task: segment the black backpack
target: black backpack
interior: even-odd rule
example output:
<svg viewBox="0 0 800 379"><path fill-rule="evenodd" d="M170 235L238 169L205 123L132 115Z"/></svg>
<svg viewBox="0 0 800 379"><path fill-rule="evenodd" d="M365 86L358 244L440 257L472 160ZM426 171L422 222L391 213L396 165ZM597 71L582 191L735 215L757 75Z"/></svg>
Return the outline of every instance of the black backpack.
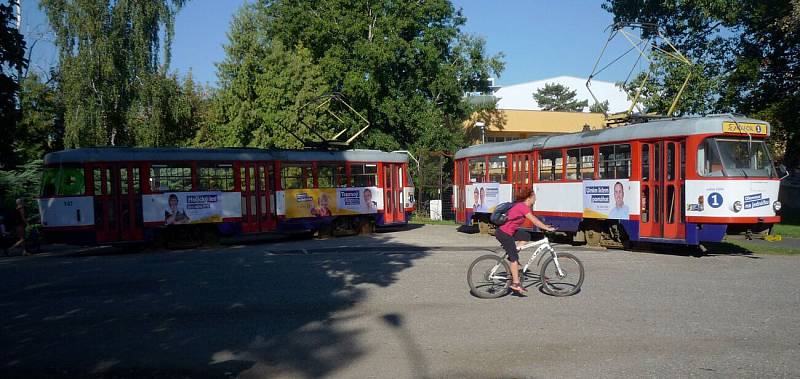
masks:
<svg viewBox="0 0 800 379"><path fill-rule="evenodd" d="M500 226L504 224L508 221L508 213L515 203L511 202L505 202L496 206L494 210L490 216L490 222L496 226Z"/></svg>

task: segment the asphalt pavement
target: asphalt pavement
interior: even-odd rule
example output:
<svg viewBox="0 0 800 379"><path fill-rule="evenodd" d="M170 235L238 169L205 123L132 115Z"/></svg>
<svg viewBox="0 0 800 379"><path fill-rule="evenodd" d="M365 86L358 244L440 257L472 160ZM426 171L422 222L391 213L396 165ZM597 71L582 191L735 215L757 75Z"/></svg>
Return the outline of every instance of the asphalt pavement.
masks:
<svg viewBox="0 0 800 379"><path fill-rule="evenodd" d="M800 377L800 276L800 257L717 251L695 258L686 251L635 252L557 245L557 250L574 252L584 263L587 276L581 291L570 298L547 297L532 285L527 297L508 296L488 301L471 296L466 281L466 269L475 257L500 250L492 237L457 232L453 226L427 225L385 231L371 236L240 244L176 251L61 248L31 257L0 258L0 276L3 281L0 310L5 320L0 335L0 377L240 377L244 378L317 377L435 378L654 377Z"/></svg>

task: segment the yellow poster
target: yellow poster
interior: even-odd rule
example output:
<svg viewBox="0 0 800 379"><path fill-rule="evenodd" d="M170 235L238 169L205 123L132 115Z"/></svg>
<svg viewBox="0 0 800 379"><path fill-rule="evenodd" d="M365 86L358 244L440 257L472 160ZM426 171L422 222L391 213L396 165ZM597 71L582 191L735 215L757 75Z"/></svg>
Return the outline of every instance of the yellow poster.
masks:
<svg viewBox="0 0 800 379"><path fill-rule="evenodd" d="M376 213L382 202L382 195L380 189L373 187L351 187L347 188L296 189L285 190L285 210L287 218L326 217L332 216Z"/></svg>

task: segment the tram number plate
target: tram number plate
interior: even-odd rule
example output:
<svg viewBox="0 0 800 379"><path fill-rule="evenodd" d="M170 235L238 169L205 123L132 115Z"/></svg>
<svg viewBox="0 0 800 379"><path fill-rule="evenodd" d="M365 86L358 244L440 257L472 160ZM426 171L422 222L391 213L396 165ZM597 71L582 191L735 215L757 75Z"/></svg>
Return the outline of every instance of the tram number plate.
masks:
<svg viewBox="0 0 800 379"><path fill-rule="evenodd" d="M767 135L768 131L768 127L767 124L757 123L745 123L741 122L737 123L735 122L727 121L723 123L723 132L726 133L747 134L756 135Z"/></svg>

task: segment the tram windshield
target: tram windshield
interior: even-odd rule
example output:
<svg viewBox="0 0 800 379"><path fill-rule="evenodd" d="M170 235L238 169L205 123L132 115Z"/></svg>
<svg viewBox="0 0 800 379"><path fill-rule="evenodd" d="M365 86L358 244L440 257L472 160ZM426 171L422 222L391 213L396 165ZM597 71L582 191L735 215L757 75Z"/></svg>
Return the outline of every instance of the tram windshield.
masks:
<svg viewBox="0 0 800 379"><path fill-rule="evenodd" d="M707 138L698 148L698 172L701 176L712 177L767 177L771 178L776 176L774 166L769 154L766 143L762 140L750 140L746 138Z"/></svg>

